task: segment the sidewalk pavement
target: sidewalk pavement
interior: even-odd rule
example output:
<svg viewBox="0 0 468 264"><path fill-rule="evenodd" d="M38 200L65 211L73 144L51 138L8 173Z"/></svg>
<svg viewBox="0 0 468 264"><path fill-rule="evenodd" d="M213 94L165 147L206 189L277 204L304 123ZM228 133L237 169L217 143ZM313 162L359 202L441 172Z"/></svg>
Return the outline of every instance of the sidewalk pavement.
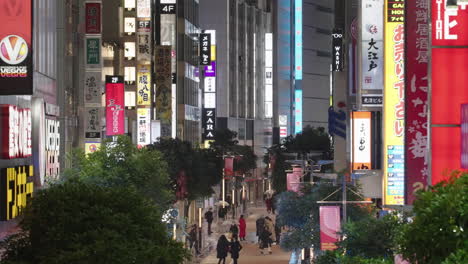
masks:
<svg viewBox="0 0 468 264"><path fill-rule="evenodd" d="M256 208L249 208L246 216L247 230L246 229L247 234L246 241L240 241L243 247L238 260L238 264L285 264L289 263L290 253L284 251L277 245L272 246L272 255L262 255L258 247L256 233L256 221L259 217L268 215L274 220L274 215L268 213L264 207L258 207ZM214 232L210 237L206 237L212 252L207 256L193 263L208 264L217 264L218 260L216 257L216 246L218 238L222 234L227 234L229 227L234 220L229 219L221 223L220 221L217 225L214 225ZM232 260L229 255L226 259L226 264L232 263ZM235 220L237 225L238 221L239 220Z"/></svg>

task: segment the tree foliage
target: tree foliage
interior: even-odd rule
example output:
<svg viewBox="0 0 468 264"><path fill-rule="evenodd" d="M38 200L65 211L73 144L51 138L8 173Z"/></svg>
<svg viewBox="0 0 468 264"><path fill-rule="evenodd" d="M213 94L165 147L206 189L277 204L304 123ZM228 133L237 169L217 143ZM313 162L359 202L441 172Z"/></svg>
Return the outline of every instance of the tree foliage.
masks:
<svg viewBox="0 0 468 264"><path fill-rule="evenodd" d="M342 254L344 253L340 250L333 251L326 251L323 255L319 256L314 260L314 264L393 264L393 260L386 259L380 258L365 258L357 256L353 257Z"/></svg>
<svg viewBox="0 0 468 264"><path fill-rule="evenodd" d="M216 152L210 149L206 149L194 148L190 142L169 138L161 138L155 143L147 147L151 150L157 150L163 153L164 158L169 166L169 172L171 184L173 191L180 190L181 184L185 185L184 188L186 193L179 195L179 199L186 198L190 200L211 195L213 186L220 182L222 172L221 161L221 157L218 157ZM182 182L180 176L182 170L186 178Z"/></svg>
<svg viewBox="0 0 468 264"><path fill-rule="evenodd" d="M131 140L127 137L121 135L116 142L107 141L102 144L99 150L86 156L83 151L75 151L70 159L72 163L71 169L67 169L64 173L64 179L77 178L85 182L110 187L133 186L140 192L153 200L163 210L167 209L174 200L174 195L169 186L168 166L163 156L160 152L145 148L139 149L132 144Z"/></svg>
<svg viewBox="0 0 468 264"><path fill-rule="evenodd" d="M18 234L10 237L2 244L3 254L1 263L45 264L80 263L152 263L156 264L171 263L181 263L188 257L187 253L181 244L172 240L168 235L165 227L161 221L161 216L153 201L144 197L134 187L123 187L119 186L109 187L85 183L75 180L71 180L63 183L53 185L49 188L36 192L30 204L26 207L20 226L22 231Z"/></svg>
<svg viewBox="0 0 468 264"><path fill-rule="evenodd" d="M316 202L323 199L335 191L338 187L324 181L313 185L307 185L302 188L302 195L292 192L284 192L278 195L278 204L277 209L278 215L276 219L277 223L281 226L288 227L288 232L282 236L281 243L281 247L287 250L291 250L299 248L308 248L312 245L320 245L319 204ZM351 204L347 206L347 217L354 222L369 215L372 208L367 206L355 205ZM341 191L330 196L328 200L335 201L340 201L342 197ZM362 198L350 191L346 199L351 201L359 200ZM356 193L360 193L357 187L347 187L353 189Z"/></svg>
<svg viewBox="0 0 468 264"><path fill-rule="evenodd" d="M413 209L415 216L412 223L406 225L403 229L403 234L400 241L401 250L404 257L414 263L441 263L445 260L455 259L467 255L468 247L468 173L462 173L454 172L450 180L438 184L434 186L427 191L418 193Z"/></svg>
<svg viewBox="0 0 468 264"><path fill-rule="evenodd" d="M292 136L288 136L282 143L274 145L268 149L268 151L263 160L266 164L271 163L272 167L272 171L273 187L276 192L281 192L286 191L286 174L285 170L291 169L291 165L286 162L287 158L287 153L296 153L299 158L307 159L307 154L312 152L321 153L318 158L325 159L330 159L333 155L329 136L323 127L313 128L308 126L303 129L302 133Z"/></svg>
<svg viewBox="0 0 468 264"><path fill-rule="evenodd" d="M402 227L406 222L404 217L400 217L396 214L392 213L387 215L382 218L376 218L369 216L359 220L349 222L343 226L342 233L346 238L339 243L339 247L346 250L346 255L351 256L359 256L365 258L377 258L394 259L394 253L398 246L397 245L396 239Z"/></svg>

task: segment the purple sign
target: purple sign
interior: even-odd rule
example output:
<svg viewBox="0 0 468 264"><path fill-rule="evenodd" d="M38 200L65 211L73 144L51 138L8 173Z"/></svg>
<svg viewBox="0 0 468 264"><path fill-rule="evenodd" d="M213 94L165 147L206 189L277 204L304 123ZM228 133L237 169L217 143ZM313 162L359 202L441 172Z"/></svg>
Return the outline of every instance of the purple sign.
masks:
<svg viewBox="0 0 468 264"><path fill-rule="evenodd" d="M212 61L211 64L211 65L204 66L205 73L205 77L216 77L216 61Z"/></svg>

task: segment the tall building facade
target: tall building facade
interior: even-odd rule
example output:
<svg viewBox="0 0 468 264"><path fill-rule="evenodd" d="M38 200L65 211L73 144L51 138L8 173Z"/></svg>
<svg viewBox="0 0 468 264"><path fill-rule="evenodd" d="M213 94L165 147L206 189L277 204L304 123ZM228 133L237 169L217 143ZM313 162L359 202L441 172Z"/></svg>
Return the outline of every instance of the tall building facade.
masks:
<svg viewBox="0 0 468 264"><path fill-rule="evenodd" d="M14 1L1 0L0 5L0 20L2 25L0 32L0 113L2 121L0 125L0 239L10 234L15 229L17 217L35 190L43 188L47 182L58 177L60 168L60 154L63 150L61 133L60 100L58 96L61 92L57 84L57 28L60 27L56 18L58 4L55 0L33 1L28 0Z"/></svg>
<svg viewBox="0 0 468 264"><path fill-rule="evenodd" d="M279 0L272 2L273 26L275 34L274 41L274 63L276 67L274 77L274 117L273 140L276 144L283 138L300 133L305 126L318 127L328 127L328 109L330 105L331 87L331 35L333 27L334 7L334 1L306 0Z"/></svg>
<svg viewBox="0 0 468 264"><path fill-rule="evenodd" d="M239 143L251 146L259 157L263 156L265 146L271 145L273 110L273 30L271 22L271 1L217 0L200 0L200 23L202 28L215 33L216 49L216 127L229 129L237 132ZM204 81L205 91L208 85ZM206 71L203 72L206 80Z"/></svg>

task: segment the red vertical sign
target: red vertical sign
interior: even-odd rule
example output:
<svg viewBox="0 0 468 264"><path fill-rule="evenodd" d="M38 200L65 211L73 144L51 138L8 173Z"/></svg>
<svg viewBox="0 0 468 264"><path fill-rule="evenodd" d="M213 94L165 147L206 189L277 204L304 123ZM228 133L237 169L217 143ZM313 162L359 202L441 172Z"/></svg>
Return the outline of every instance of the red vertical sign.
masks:
<svg viewBox="0 0 468 264"><path fill-rule="evenodd" d="M225 164L224 173L225 171L225 176L233 176L234 172L233 168L234 162L234 158L232 157L226 157L224 160Z"/></svg>
<svg viewBox="0 0 468 264"><path fill-rule="evenodd" d="M124 124L125 126L124 97L124 81L123 76L106 76L106 135L110 136L117 135L121 135L125 133Z"/></svg>
<svg viewBox="0 0 468 264"><path fill-rule="evenodd" d="M340 231L340 206L320 206L319 212L320 214L320 238L321 250L334 250L338 248L336 244L339 240L339 236L338 232Z"/></svg>
<svg viewBox="0 0 468 264"><path fill-rule="evenodd" d="M32 75L33 77L32 63L33 59L32 40L32 0L0 0L0 91L0 95L31 95L33 92Z"/></svg>
<svg viewBox="0 0 468 264"><path fill-rule="evenodd" d="M85 6L85 15L86 19L85 24L86 34L100 34L101 32L101 4L99 3L86 3Z"/></svg>
<svg viewBox="0 0 468 264"><path fill-rule="evenodd" d="M405 107L406 111L405 122L405 172L406 179L405 184L405 195L407 204L412 204L415 199L415 194L418 190L423 189L427 186L428 182L427 150L428 142L428 72L429 30L428 23L429 15L428 6L426 1L406 1L406 11L405 26L406 40L405 67L407 79L405 77Z"/></svg>

